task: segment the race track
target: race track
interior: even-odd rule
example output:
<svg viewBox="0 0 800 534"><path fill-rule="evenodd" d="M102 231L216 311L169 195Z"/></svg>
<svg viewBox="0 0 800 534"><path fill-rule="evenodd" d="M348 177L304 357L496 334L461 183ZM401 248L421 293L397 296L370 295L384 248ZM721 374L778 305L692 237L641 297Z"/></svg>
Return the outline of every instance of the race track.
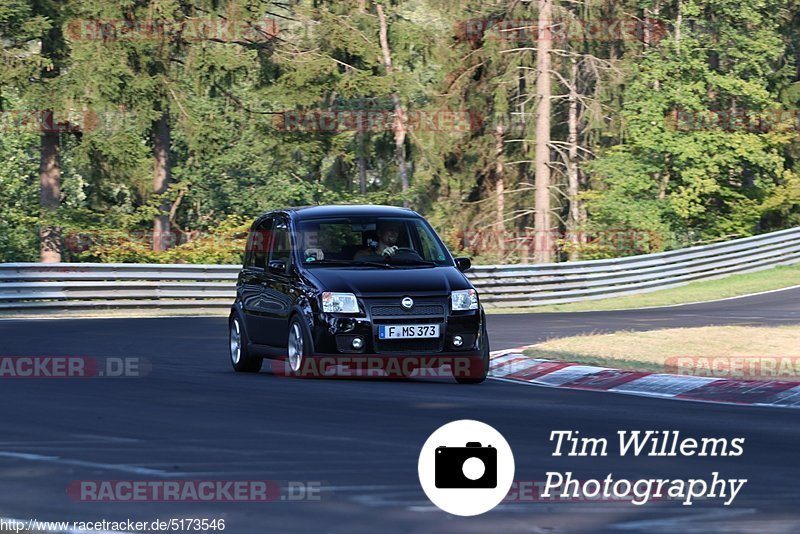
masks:
<svg viewBox="0 0 800 534"><path fill-rule="evenodd" d="M234 375L228 362L225 318L166 318L160 319L60 320L0 320L0 356L141 357L152 363L152 373L140 378L48 379L3 379L0 383L2 430L0 441L0 517L68 521L188 518L226 518L226 532L505 532L795 532L800 531L800 466L797 461L800 416L796 410L729 406L519 385L491 380L479 386L460 386L446 381L292 380L263 372L255 376ZM727 508L715 500L687 507L670 500L636 507L628 503L505 503L489 513L472 519L449 516L429 504L417 481L417 459L420 447L430 433L446 422L465 418L481 420L502 431L515 453L517 480L542 481L547 470L571 471L580 479L600 478L613 471L615 478L689 478L719 472L721 476L749 479L737 500ZM745 298L680 307L636 311L488 316L492 349L504 349L580 332L721 324L800 324L800 289ZM75 480L139 480L143 479L234 479L321 482L321 500L265 503L129 503L77 502L66 491ZM687 437L745 437L745 455L735 458L571 458L551 456L550 431L565 429L614 439L618 430L678 430Z"/></svg>

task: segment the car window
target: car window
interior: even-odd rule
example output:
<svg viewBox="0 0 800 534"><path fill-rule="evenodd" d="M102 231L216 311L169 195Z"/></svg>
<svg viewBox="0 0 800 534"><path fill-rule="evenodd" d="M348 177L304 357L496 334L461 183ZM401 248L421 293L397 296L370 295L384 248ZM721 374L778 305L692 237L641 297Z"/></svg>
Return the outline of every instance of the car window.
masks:
<svg viewBox="0 0 800 534"><path fill-rule="evenodd" d="M323 219L299 220L297 227L297 243L304 264L309 265L316 263L327 265L356 264L367 261L387 261L398 266L403 265L409 267L418 266L423 262L432 262L438 265L449 265L447 253L424 220L412 217L379 217L360 216ZM387 246L400 250L387 260L383 252Z"/></svg>
<svg viewBox="0 0 800 534"><path fill-rule="evenodd" d="M421 250L420 254L425 260L437 262L445 260L445 255L441 248L434 242L430 233L425 229L419 221L414 224L414 229L421 243Z"/></svg>
<svg viewBox="0 0 800 534"><path fill-rule="evenodd" d="M248 240L248 245L247 266L253 268L258 268L262 269L266 268L266 260L270 245L271 230L273 222L271 218L260 224L258 227L251 231Z"/></svg>
<svg viewBox="0 0 800 534"><path fill-rule="evenodd" d="M289 229L287 221L283 220L276 220L272 233L273 237L269 262L271 266L275 262L284 262L287 272L291 262L291 254Z"/></svg>

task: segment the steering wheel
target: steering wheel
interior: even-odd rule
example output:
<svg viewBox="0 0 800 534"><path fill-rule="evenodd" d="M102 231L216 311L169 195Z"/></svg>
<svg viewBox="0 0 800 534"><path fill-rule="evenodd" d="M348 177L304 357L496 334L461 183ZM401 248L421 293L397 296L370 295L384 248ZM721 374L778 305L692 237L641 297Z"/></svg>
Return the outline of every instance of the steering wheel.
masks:
<svg viewBox="0 0 800 534"><path fill-rule="evenodd" d="M395 254L390 257L394 257L401 253L410 254L416 256L420 259L422 259L422 257L417 251L412 248L406 247L398 247L395 252Z"/></svg>

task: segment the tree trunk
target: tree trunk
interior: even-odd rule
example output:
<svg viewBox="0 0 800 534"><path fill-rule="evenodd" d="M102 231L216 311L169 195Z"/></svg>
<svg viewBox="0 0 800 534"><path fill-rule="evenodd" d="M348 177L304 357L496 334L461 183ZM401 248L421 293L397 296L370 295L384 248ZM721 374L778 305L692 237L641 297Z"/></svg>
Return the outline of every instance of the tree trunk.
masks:
<svg viewBox="0 0 800 534"><path fill-rule="evenodd" d="M567 225L570 245L569 256L569 261L576 261L580 259L580 225L581 211L578 198L579 194L578 142L578 95L576 86L578 74L577 58L572 57L571 62L570 83L568 101L568 155L567 168L569 212Z"/></svg>
<svg viewBox="0 0 800 534"><path fill-rule="evenodd" d="M537 71L536 94L537 100L535 135L535 198L534 221L536 240L534 255L534 261L538 263L552 262L553 256L554 242L551 233L550 194L550 145L551 109L551 79L552 13L552 0L539 0L537 51Z"/></svg>
<svg viewBox="0 0 800 534"><path fill-rule="evenodd" d="M501 259L505 259L505 192L504 146L505 127L502 121L498 121L495 133L495 148L496 166L495 170L496 186L496 221L495 225L497 234L498 253Z"/></svg>
<svg viewBox="0 0 800 534"><path fill-rule="evenodd" d="M405 112L403 108L399 94L395 91L392 95L395 113L394 129L395 147L395 155L398 166L401 184L401 188L404 194L409 188L409 183L407 167L405 143L407 133ZM377 4L376 9L378 14L380 26L379 38L383 55L384 64L387 75L392 76L393 72L393 66L391 57L391 53L388 42L388 27L382 4ZM408 208L409 202L404 198L404 206Z"/></svg>
<svg viewBox="0 0 800 534"><path fill-rule="evenodd" d="M659 185L658 198L660 200L665 200L669 186L670 178L670 174L667 163L669 158L665 156L665 169L662 173L657 173L656 176Z"/></svg>
<svg viewBox="0 0 800 534"><path fill-rule="evenodd" d="M367 166L365 150L365 133L361 131L357 133L358 141L358 160L357 160L359 175L360 194L363 196L367 194Z"/></svg>
<svg viewBox="0 0 800 534"><path fill-rule="evenodd" d="M153 180L153 193L159 195L164 194L168 189L171 177L170 172L169 157L171 145L171 131L169 121L169 112L164 110L161 116L154 124L153 141L154 175ZM153 225L153 251L165 251L175 243L170 234L169 207L169 201L165 200L161 203L159 215L154 218Z"/></svg>
<svg viewBox="0 0 800 534"><path fill-rule="evenodd" d="M61 176L58 156L59 148L59 133L51 131L41 133L40 162L40 205L43 217L56 212L60 204L60 186ZM40 261L46 263L56 263L61 261L61 230L55 225L45 225L40 228Z"/></svg>
<svg viewBox="0 0 800 534"><path fill-rule="evenodd" d="M660 15L660 2L657 1L653 9L653 14L655 18L650 20L657 20ZM654 90L660 90L660 80L656 79L653 83ZM661 26L659 20L655 23L659 24L659 29Z"/></svg>

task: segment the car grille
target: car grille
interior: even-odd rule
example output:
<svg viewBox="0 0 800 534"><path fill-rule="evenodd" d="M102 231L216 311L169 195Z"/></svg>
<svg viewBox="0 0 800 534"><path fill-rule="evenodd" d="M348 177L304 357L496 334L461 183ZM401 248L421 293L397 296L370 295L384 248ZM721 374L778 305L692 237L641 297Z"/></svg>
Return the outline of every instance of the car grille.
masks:
<svg viewBox="0 0 800 534"><path fill-rule="evenodd" d="M444 315L444 306L440 305L421 305L413 307L411 310L407 310L398 305L376 305L371 308L372 317L394 317L417 316L433 316L440 317Z"/></svg>
<svg viewBox="0 0 800 534"><path fill-rule="evenodd" d="M415 305L409 311L399 305L399 298L391 299L377 299L369 304L370 311L374 325L387 324L440 324L440 337L435 339L403 339L381 340L374 338L376 353L422 352L438 352L443 351L446 307L444 303L445 298L425 298L415 298Z"/></svg>

